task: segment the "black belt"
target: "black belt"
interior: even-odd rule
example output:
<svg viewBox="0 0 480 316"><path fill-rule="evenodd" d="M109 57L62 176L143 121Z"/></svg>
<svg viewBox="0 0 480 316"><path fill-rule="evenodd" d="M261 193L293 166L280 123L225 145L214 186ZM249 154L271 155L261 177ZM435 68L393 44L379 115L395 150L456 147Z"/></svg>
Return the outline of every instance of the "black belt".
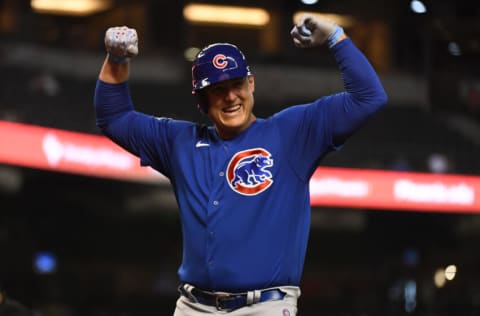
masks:
<svg viewBox="0 0 480 316"><path fill-rule="evenodd" d="M261 302L280 300L284 299L285 293L277 288L253 291L242 293L234 293L212 292L205 291L186 284L179 285L179 292L184 296L192 300L205 305L217 307L217 310L234 310L246 306Z"/></svg>

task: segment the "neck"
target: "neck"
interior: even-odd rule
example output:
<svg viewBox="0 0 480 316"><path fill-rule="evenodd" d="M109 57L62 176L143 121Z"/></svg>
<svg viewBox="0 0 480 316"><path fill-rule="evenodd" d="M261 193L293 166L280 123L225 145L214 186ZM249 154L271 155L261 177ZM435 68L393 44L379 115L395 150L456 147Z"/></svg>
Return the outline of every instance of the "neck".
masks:
<svg viewBox="0 0 480 316"><path fill-rule="evenodd" d="M238 128L231 128L233 129L219 127L218 125L214 125L217 132L221 139L226 140L233 139L244 131L256 120L256 116L252 114L251 114L249 119L247 123L245 125Z"/></svg>

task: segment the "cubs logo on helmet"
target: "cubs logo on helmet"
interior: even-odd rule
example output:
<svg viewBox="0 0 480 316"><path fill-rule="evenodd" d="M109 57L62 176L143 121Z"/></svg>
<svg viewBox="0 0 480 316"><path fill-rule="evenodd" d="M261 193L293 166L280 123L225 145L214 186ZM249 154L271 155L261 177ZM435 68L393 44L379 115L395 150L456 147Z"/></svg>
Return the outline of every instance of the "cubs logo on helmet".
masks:
<svg viewBox="0 0 480 316"><path fill-rule="evenodd" d="M218 54L214 56L213 61L213 65L218 69L223 69L227 66L228 62L226 60L227 57L223 54Z"/></svg>
<svg viewBox="0 0 480 316"><path fill-rule="evenodd" d="M233 70L237 68L238 68L238 64L234 58L223 54L219 54L215 55L212 61L213 64L215 68L220 69L225 71L228 70Z"/></svg>
<svg viewBox="0 0 480 316"><path fill-rule="evenodd" d="M273 166L273 160L270 153L266 150L262 148L255 148L238 152L233 156L228 165L227 170L227 180L230 187L236 192L245 195L256 195L266 190L273 182L272 173L268 169Z"/></svg>

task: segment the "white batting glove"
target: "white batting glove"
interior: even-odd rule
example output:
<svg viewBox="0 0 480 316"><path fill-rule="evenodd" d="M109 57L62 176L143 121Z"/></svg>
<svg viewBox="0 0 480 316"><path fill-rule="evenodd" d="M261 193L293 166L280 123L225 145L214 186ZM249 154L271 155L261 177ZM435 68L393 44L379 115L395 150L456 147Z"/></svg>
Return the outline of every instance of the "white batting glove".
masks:
<svg viewBox="0 0 480 316"><path fill-rule="evenodd" d="M105 46L108 53L108 59L114 63L119 64L126 62L130 58L138 55L138 38L136 30L132 28L128 28L127 26L121 26L117 27L111 27L106 31L105 36Z"/></svg>
<svg viewBox="0 0 480 316"><path fill-rule="evenodd" d="M342 28L332 21L327 19L312 15L303 15L296 23L290 32L295 46L303 48L308 47L314 47L319 46L328 41L328 46L332 47L341 39L344 34L343 28Z"/></svg>

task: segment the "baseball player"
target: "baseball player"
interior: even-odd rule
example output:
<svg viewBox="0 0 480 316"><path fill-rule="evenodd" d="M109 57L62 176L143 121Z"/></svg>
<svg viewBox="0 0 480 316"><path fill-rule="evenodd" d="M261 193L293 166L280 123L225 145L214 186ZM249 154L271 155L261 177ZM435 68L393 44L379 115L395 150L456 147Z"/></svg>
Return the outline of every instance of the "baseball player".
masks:
<svg viewBox="0 0 480 316"><path fill-rule="evenodd" d="M315 16L306 15L293 26L291 33L294 45L300 48L314 48L326 43L337 61L344 83L345 91L320 98L309 103L289 107L267 118L257 118L253 112L255 84L254 74L242 52L234 45L227 43L216 43L203 48L192 63L192 91L198 103L198 107L210 120L212 125L151 116L135 111L128 87L130 59L138 54L136 30L124 26L108 28L105 35L107 56L100 72L95 91L94 101L98 127L113 141L140 158L142 166L151 166L169 178L177 199L183 239L183 257L178 272L180 293L173 316L226 315L234 316L255 315L269 316L296 315L302 271L306 252L310 221L309 180L324 155L330 151L339 149L348 137L387 102L387 97L376 73L366 58L345 34L341 26Z"/></svg>

